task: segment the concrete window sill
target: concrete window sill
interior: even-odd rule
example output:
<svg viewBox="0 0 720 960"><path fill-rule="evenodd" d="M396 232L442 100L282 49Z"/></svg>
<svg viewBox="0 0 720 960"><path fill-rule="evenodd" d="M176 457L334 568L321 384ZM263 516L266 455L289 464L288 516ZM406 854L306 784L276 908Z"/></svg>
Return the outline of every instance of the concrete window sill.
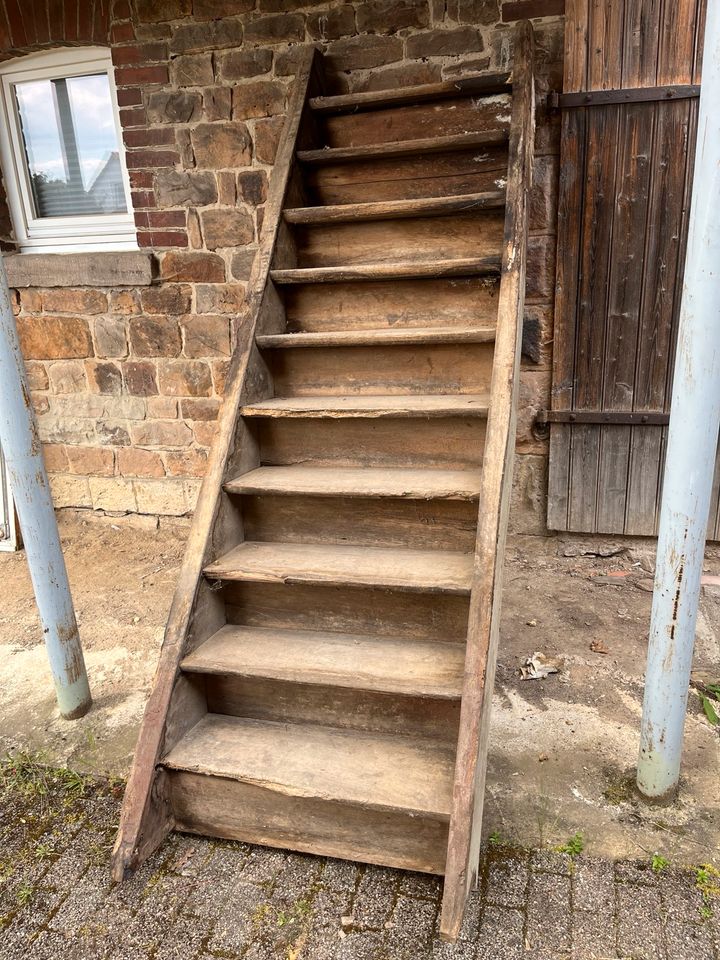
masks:
<svg viewBox="0 0 720 960"><path fill-rule="evenodd" d="M147 286L152 283L154 261L152 253L140 251L116 251L110 252L65 253L57 254L15 254L3 255L10 288L47 287L92 287Z"/></svg>

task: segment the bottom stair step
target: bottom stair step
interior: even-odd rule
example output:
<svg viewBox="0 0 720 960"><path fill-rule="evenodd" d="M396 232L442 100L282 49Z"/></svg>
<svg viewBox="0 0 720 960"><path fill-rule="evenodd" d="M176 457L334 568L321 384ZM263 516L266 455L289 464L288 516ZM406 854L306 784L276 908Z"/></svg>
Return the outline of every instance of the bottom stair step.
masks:
<svg viewBox="0 0 720 960"><path fill-rule="evenodd" d="M208 714L164 757L163 765L169 772L170 799L177 829L181 830L434 873L443 873L452 796L454 749L429 740L389 736L317 726L260 721Z"/></svg>

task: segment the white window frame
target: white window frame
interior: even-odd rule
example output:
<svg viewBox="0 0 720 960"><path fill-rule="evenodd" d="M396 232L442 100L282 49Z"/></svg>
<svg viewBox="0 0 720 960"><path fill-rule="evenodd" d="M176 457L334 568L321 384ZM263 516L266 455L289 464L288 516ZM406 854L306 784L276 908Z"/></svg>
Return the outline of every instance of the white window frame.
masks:
<svg viewBox="0 0 720 960"><path fill-rule="evenodd" d="M0 155L10 211L17 239L22 253L47 253L137 249L137 238L133 214L129 179L126 166L110 49L97 47L71 47L26 56L0 65ZM30 80L69 78L106 72L108 77L128 212L124 214L106 214L41 218L35 216L32 194L14 88L15 84Z"/></svg>
<svg viewBox="0 0 720 960"><path fill-rule="evenodd" d="M9 480L3 455L0 448L0 551L16 551L19 546L19 537L14 504L9 485Z"/></svg>

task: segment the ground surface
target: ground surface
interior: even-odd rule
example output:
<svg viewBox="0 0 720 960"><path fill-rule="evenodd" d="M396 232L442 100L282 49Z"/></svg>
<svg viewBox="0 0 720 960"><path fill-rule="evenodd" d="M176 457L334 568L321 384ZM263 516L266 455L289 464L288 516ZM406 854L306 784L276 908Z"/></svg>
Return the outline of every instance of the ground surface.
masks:
<svg viewBox="0 0 720 960"><path fill-rule="evenodd" d="M526 537L511 540L507 553L502 632L491 734L485 826L511 842L550 850L580 831L589 854L614 858L663 856L674 864L720 863L720 794L717 787L720 756L720 736L703 715L696 692L690 693L681 793L675 805L661 809L641 805L632 792L633 768L636 761L651 594L651 558L638 549L604 557L609 546ZM100 521L65 514L61 519L61 530L96 707L81 721L67 724L57 714L24 556L0 554L0 756L8 749L41 750L48 761L78 770L123 777L127 774L142 712L152 679L187 530L178 525L133 527L126 520ZM704 587L696 647L696 667L714 676L720 673L720 645L714 627L720 625L719 588ZM542 680L521 680L519 670L524 659L538 651L559 660L561 672ZM716 573L717 560L710 560L707 569Z"/></svg>
<svg viewBox="0 0 720 960"><path fill-rule="evenodd" d="M83 780L65 771L51 773L28 761L0 767L0 957L6 960L213 960L334 960L590 960L720 960L720 878L711 871L687 871L626 860L613 864L604 860L491 846L484 859L480 887L471 898L459 942L454 947L437 940L439 885L435 878L188 836L175 836L130 880L115 886L109 880L108 857L119 809L119 788Z"/></svg>

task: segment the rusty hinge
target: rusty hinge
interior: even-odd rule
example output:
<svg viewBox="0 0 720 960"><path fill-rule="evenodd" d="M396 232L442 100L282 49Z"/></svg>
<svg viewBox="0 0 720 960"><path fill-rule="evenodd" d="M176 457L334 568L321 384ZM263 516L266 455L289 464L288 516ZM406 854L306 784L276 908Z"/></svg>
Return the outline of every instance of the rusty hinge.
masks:
<svg viewBox="0 0 720 960"><path fill-rule="evenodd" d="M561 93L553 91L548 94L547 105L550 111L562 108L572 108L612 104L666 101L700 97L700 84L675 84L662 86L628 88Z"/></svg>

